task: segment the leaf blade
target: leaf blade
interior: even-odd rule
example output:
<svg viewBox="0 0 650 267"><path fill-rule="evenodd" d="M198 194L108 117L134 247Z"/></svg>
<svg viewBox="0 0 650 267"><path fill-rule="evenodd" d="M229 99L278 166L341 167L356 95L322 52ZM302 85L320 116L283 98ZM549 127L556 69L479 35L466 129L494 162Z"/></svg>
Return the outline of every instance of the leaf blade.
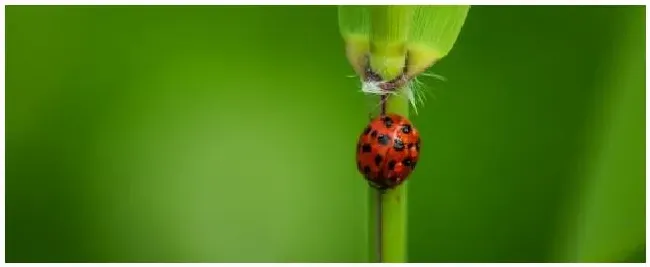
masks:
<svg viewBox="0 0 650 267"><path fill-rule="evenodd" d="M365 57L369 53L370 25L370 8L366 6L339 6L338 11L338 20L340 33L345 43L346 49L346 55L352 67L359 76L363 76L364 69L366 61Z"/></svg>
<svg viewBox="0 0 650 267"><path fill-rule="evenodd" d="M409 53L408 74L412 76L416 75L424 71L433 64L448 54L453 47L460 33L470 9L470 5L456 5L452 6L439 5L435 6L418 6L413 14L413 21L409 36L409 45L408 49Z"/></svg>

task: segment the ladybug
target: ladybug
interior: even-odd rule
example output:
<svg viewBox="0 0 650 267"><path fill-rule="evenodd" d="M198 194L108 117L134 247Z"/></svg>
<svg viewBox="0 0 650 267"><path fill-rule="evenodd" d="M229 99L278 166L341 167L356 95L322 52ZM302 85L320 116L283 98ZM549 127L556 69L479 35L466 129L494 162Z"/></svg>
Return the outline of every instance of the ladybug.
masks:
<svg viewBox="0 0 650 267"><path fill-rule="evenodd" d="M357 145L356 152L357 168L364 176L371 186L382 191L396 187L405 181L410 173L415 169L419 157L420 143L420 139L419 134L410 121L404 117L396 114L379 115L371 121L360 136Z"/></svg>

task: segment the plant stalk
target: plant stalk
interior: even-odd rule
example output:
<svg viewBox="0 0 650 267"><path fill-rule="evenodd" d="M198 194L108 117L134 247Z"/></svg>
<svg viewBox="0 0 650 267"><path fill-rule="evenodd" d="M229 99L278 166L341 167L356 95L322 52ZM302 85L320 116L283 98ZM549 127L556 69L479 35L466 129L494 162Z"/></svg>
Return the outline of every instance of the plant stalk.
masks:
<svg viewBox="0 0 650 267"><path fill-rule="evenodd" d="M346 45L347 58L357 74L366 82L381 82L381 90L397 90L397 94L386 94L381 96L381 114L392 113L407 117L409 112L409 96L403 86L407 85L409 79L418 75L440 59L448 54L455 42L466 18L470 6L405 6L394 5L390 6L339 6L339 28ZM402 263L407 261L407 201L407 182L395 188L380 192L373 188L369 188L369 222L370 260L376 262Z"/></svg>
<svg viewBox="0 0 650 267"><path fill-rule="evenodd" d="M403 74L405 69L408 37L413 10L413 6L372 6L370 10L369 49L369 66L372 72L377 75L384 81L392 80ZM406 182L397 187L383 191L372 188L369 189L370 223L371 261L376 262L401 263L406 262ZM409 105L408 98L404 97L403 88L398 88L399 96L387 95L381 96L381 114L393 113L408 117Z"/></svg>
<svg viewBox="0 0 650 267"><path fill-rule="evenodd" d="M397 77L403 73L406 59L408 32L413 10L413 6L371 6L370 33L370 66L373 71L381 76L382 80L388 81Z"/></svg>
<svg viewBox="0 0 650 267"><path fill-rule="evenodd" d="M407 261L407 251L406 247L407 237L407 186L408 182L404 182L398 187L382 192L369 186L369 198L370 214L369 218L371 231L370 236L371 249L370 258L372 262L403 263ZM408 116L409 106L408 100L404 97L400 96L391 96L386 101L386 112Z"/></svg>
<svg viewBox="0 0 650 267"><path fill-rule="evenodd" d="M406 229L407 221L406 182L397 187L383 192L373 188L369 189L370 200L371 244L371 260L375 262L400 263L406 262L406 250L407 234ZM386 81L394 79L403 73L406 59L406 47L413 6L375 6L371 8L370 31L370 51L369 62L371 70L380 76L382 80ZM393 113L408 117L409 105L408 99L404 97L403 89L399 88L398 96L389 95L382 97L382 103L381 113Z"/></svg>

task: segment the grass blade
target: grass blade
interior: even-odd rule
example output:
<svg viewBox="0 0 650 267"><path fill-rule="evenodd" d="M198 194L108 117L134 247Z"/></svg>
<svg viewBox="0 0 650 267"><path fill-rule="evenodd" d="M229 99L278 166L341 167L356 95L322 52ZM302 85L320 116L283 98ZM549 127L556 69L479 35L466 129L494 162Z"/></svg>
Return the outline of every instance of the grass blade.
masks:
<svg viewBox="0 0 650 267"><path fill-rule="evenodd" d="M470 6L466 5L457 5L453 6L419 6L414 10L413 21L409 36L409 45L408 49L409 53L408 74L413 76L423 72L434 63L445 56L450 52L456 41L469 11Z"/></svg>
<svg viewBox="0 0 650 267"><path fill-rule="evenodd" d="M346 49L346 55L351 65L359 76L363 76L366 61L365 57L369 52L370 26L370 11L368 7L364 6L340 6L338 11L339 25L339 29L345 43Z"/></svg>

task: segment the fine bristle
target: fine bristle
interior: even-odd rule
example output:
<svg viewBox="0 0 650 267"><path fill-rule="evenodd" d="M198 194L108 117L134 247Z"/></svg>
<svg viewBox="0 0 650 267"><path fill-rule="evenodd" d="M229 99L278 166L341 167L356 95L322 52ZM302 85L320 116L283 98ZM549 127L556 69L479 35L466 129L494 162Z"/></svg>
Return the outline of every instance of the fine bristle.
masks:
<svg viewBox="0 0 650 267"><path fill-rule="evenodd" d="M361 92L371 95L380 96L391 95L399 97L406 97L416 114L418 113L418 106L424 106L427 99L427 94L433 95L425 83L420 80L420 76L416 76L416 77L408 81L404 87L403 93L397 90L386 90L381 87L383 82L375 81L361 81ZM426 77L431 77L437 80L446 81L446 78L440 75L432 73L427 73L425 72L420 75ZM379 106L381 102L376 105Z"/></svg>

